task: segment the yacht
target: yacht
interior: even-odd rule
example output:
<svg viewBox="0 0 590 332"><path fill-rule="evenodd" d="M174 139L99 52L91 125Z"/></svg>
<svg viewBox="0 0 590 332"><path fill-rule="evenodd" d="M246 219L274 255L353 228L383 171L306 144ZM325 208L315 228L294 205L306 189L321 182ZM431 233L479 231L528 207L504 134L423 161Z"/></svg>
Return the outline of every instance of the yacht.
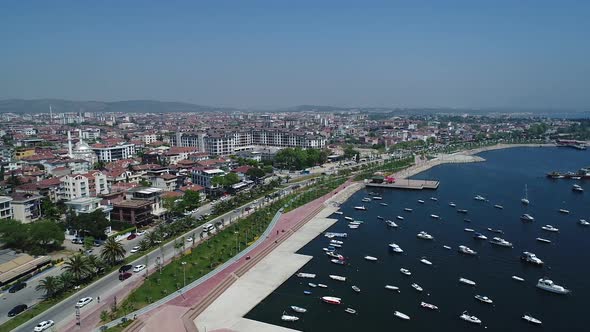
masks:
<svg viewBox="0 0 590 332"><path fill-rule="evenodd" d="M365 211L367 210L365 206L364 205L362 206L355 206L354 209L357 210Z"/></svg>
<svg viewBox="0 0 590 332"><path fill-rule="evenodd" d="M383 220L384 218L381 216L377 216L377 219Z"/></svg>
<svg viewBox="0 0 590 332"><path fill-rule="evenodd" d="M505 208L501 205L496 204L496 205L493 206L498 209L502 209Z"/></svg>
<svg viewBox="0 0 590 332"><path fill-rule="evenodd" d="M387 220L386 223L389 227L398 227L398 225L394 222L390 220Z"/></svg>
<svg viewBox="0 0 590 332"><path fill-rule="evenodd" d="M300 273L302 272L298 273L297 272L296 276L302 278L315 278L316 276L316 274L308 273Z"/></svg>
<svg viewBox="0 0 590 332"><path fill-rule="evenodd" d="M293 322L299 320L299 317L285 314L284 312L282 316L281 315L281 320L286 321Z"/></svg>
<svg viewBox="0 0 590 332"><path fill-rule="evenodd" d="M345 265L345 261L344 260L336 259L331 259L330 261L335 264L340 265Z"/></svg>
<svg viewBox="0 0 590 332"><path fill-rule="evenodd" d="M347 226L351 229L358 229L359 227L359 225L357 224L350 224Z"/></svg>
<svg viewBox="0 0 590 332"><path fill-rule="evenodd" d="M430 197L430 200L434 201L438 201L439 200L435 197Z"/></svg>
<svg viewBox="0 0 590 332"><path fill-rule="evenodd" d="M503 231L499 229L487 228L488 231L495 233L503 234L504 233Z"/></svg>
<svg viewBox="0 0 590 332"><path fill-rule="evenodd" d="M537 257L534 253L528 252L524 251L521 256L521 260L526 261L524 262L530 263L534 265L538 265L541 266L545 263L542 260Z"/></svg>
<svg viewBox="0 0 590 332"><path fill-rule="evenodd" d="M326 255L336 258L340 260L344 260L345 259L344 256L335 252L326 252Z"/></svg>
<svg viewBox="0 0 590 332"><path fill-rule="evenodd" d="M374 195L373 200L383 200L383 198L379 196L375 196Z"/></svg>
<svg viewBox="0 0 590 332"><path fill-rule="evenodd" d="M343 218L347 219L345 220L349 220L351 221L355 220L351 217L347 216Z"/></svg>
<svg viewBox="0 0 590 332"><path fill-rule="evenodd" d="M435 219L439 219L440 217L438 215L432 214L431 213L430 217Z"/></svg>
<svg viewBox="0 0 590 332"><path fill-rule="evenodd" d="M475 298L480 301L484 303L491 304L493 304L493 301L489 298L486 296L479 295L475 295Z"/></svg>
<svg viewBox="0 0 590 332"><path fill-rule="evenodd" d="M556 284L551 280L542 278L540 279L539 279L537 284L536 286L541 289L551 292L559 294L567 294L571 291L567 289L562 286Z"/></svg>
<svg viewBox="0 0 590 332"><path fill-rule="evenodd" d="M398 216L395 217L399 220L404 220L404 217L398 215Z"/></svg>
<svg viewBox="0 0 590 332"><path fill-rule="evenodd" d="M474 229L469 228L465 228L464 231L469 232L474 232Z"/></svg>
<svg viewBox="0 0 590 332"><path fill-rule="evenodd" d="M306 309L301 307L295 306L291 306L290 308L294 311L298 313L304 313L308 310Z"/></svg>
<svg viewBox="0 0 590 332"><path fill-rule="evenodd" d="M404 211L408 212L412 212L414 210L410 208L404 208Z"/></svg>
<svg viewBox="0 0 590 332"><path fill-rule="evenodd" d="M480 201L484 201L486 200L483 196L479 195L478 195L474 197L474 199Z"/></svg>
<svg viewBox="0 0 590 332"><path fill-rule="evenodd" d="M410 317L407 315L401 312L397 311L396 312L395 310L394 315L397 317L404 320L410 320Z"/></svg>
<svg viewBox="0 0 590 332"><path fill-rule="evenodd" d="M579 222L580 225L585 226L589 226L590 224L590 222L589 222L584 219L580 219Z"/></svg>
<svg viewBox="0 0 590 332"><path fill-rule="evenodd" d="M341 248L342 246L341 244L331 243L330 242L330 246L332 246L336 248Z"/></svg>
<svg viewBox="0 0 590 332"><path fill-rule="evenodd" d="M359 287L355 285L354 285L351 287L355 292L360 293L361 291Z"/></svg>
<svg viewBox="0 0 590 332"><path fill-rule="evenodd" d="M417 236L419 238L427 240L431 240L435 239L431 235L424 231L422 231L418 233Z"/></svg>
<svg viewBox="0 0 590 332"><path fill-rule="evenodd" d="M484 235L478 232L475 232L474 234L474 238L476 239L483 240L487 240L487 237Z"/></svg>
<svg viewBox="0 0 590 332"><path fill-rule="evenodd" d="M381 206L388 206L388 204L383 202L379 203Z"/></svg>
<svg viewBox="0 0 590 332"><path fill-rule="evenodd" d="M433 310L438 310L439 308L435 305L424 302L420 302L422 303L420 305L424 308L430 309Z"/></svg>
<svg viewBox="0 0 590 332"><path fill-rule="evenodd" d="M329 304L333 304L337 305L341 304L341 298L328 296L325 296L321 298L322 301Z"/></svg>
<svg viewBox="0 0 590 332"><path fill-rule="evenodd" d="M365 256L364 259L370 261L377 261L378 259L376 257L370 256Z"/></svg>
<svg viewBox="0 0 590 332"><path fill-rule="evenodd" d="M371 202L371 198L365 197L367 198L364 198L363 197L362 202Z"/></svg>
<svg viewBox="0 0 590 332"><path fill-rule="evenodd" d="M416 283L412 283L411 286L418 291L421 292L423 291L423 288L417 284Z"/></svg>
<svg viewBox="0 0 590 332"><path fill-rule="evenodd" d="M515 276L510 277L514 280L522 282L524 281L524 279L520 277L516 276Z"/></svg>
<svg viewBox="0 0 590 332"><path fill-rule="evenodd" d="M346 281L346 277L335 275L329 275L330 278L334 280L341 281L343 282Z"/></svg>
<svg viewBox="0 0 590 332"><path fill-rule="evenodd" d="M403 274L409 276L411 275L411 273L408 269L402 268L401 267L400 272Z"/></svg>
<svg viewBox="0 0 590 332"><path fill-rule="evenodd" d="M345 312L352 314L356 314L356 310L351 308L347 308L346 307Z"/></svg>
<svg viewBox="0 0 590 332"><path fill-rule="evenodd" d="M464 311L460 316L460 318L468 322L475 324L481 324L481 320L475 316L469 315L470 314L466 311Z"/></svg>
<svg viewBox="0 0 590 332"><path fill-rule="evenodd" d="M551 241L547 239L538 237L535 239L540 242L549 243L551 243Z"/></svg>
<svg viewBox="0 0 590 332"><path fill-rule="evenodd" d="M443 245L443 249L444 248L448 250L451 250L452 248L452 247L445 245Z"/></svg>
<svg viewBox="0 0 590 332"><path fill-rule="evenodd" d="M330 240L330 243L333 244L337 244L342 245L343 243L343 241L335 240L331 239L333 240Z"/></svg>
<svg viewBox="0 0 590 332"><path fill-rule="evenodd" d="M547 225L540 227L544 230L552 232L559 232L559 229L554 227L555 226L550 225Z"/></svg>
<svg viewBox="0 0 590 332"><path fill-rule="evenodd" d="M521 220L526 222L530 222L534 221L534 217L530 216L532 215L527 214L523 214L520 218Z"/></svg>
<svg viewBox="0 0 590 332"><path fill-rule="evenodd" d="M473 281L465 278L459 278L459 282L463 283L464 284L472 286L476 286L476 282Z"/></svg>
<svg viewBox="0 0 590 332"><path fill-rule="evenodd" d="M325 247L321 249L325 250L323 251L329 252L333 252L337 249L336 248L332 246L328 246L326 249Z"/></svg>
<svg viewBox="0 0 590 332"><path fill-rule="evenodd" d="M572 188L573 191L579 192L583 192L584 190L580 185L574 184Z"/></svg>
<svg viewBox="0 0 590 332"><path fill-rule="evenodd" d="M316 288L317 286L317 284L313 283L308 283L308 287L309 286L313 288Z"/></svg>
<svg viewBox="0 0 590 332"><path fill-rule="evenodd" d="M512 243L509 242L503 239L498 237L495 237L490 240L490 243L493 244L500 246L507 247L511 247L513 246Z"/></svg>
<svg viewBox="0 0 590 332"><path fill-rule="evenodd" d="M324 284L318 284L318 287L323 288L327 288L328 286Z"/></svg>
<svg viewBox="0 0 590 332"><path fill-rule="evenodd" d="M418 200L418 203L423 204L424 204L424 200Z"/></svg>
<svg viewBox="0 0 590 332"><path fill-rule="evenodd" d="M341 211L335 211L334 213L339 215L343 215L343 212Z"/></svg>
<svg viewBox="0 0 590 332"><path fill-rule="evenodd" d="M477 255L477 252L473 250L466 246L462 245L460 245L458 251L465 254L470 255Z"/></svg>
<svg viewBox="0 0 590 332"><path fill-rule="evenodd" d="M528 189L526 183L525 186L524 196L521 200L521 204L522 203L526 205L528 205L530 203L528 197Z"/></svg>
<svg viewBox="0 0 590 332"><path fill-rule="evenodd" d="M389 246L393 252L400 253L404 252L403 251L400 246L394 243L390 243L392 244L389 244Z"/></svg>
<svg viewBox="0 0 590 332"><path fill-rule="evenodd" d="M472 220L468 218L463 219L464 222L471 222Z"/></svg>
<svg viewBox="0 0 590 332"><path fill-rule="evenodd" d="M565 214L569 214L570 212L569 210L563 209L559 209L558 212Z"/></svg>
<svg viewBox="0 0 590 332"><path fill-rule="evenodd" d="M468 210L464 209L458 209L457 212L460 213L467 214L468 212Z"/></svg>
<svg viewBox="0 0 590 332"><path fill-rule="evenodd" d="M421 262L426 265L432 265L432 262L423 257L423 258L420 259L420 263Z"/></svg>
<svg viewBox="0 0 590 332"><path fill-rule="evenodd" d="M394 290L399 292L399 287L391 285L386 285L385 288L389 290Z"/></svg>
<svg viewBox="0 0 590 332"><path fill-rule="evenodd" d="M542 323L542 321L533 317L532 316L528 314L524 314L521 318L528 322L537 325L541 325Z"/></svg>
<svg viewBox="0 0 590 332"><path fill-rule="evenodd" d="M453 207L456 207L456 204L454 202L450 202L449 205L449 206Z"/></svg>

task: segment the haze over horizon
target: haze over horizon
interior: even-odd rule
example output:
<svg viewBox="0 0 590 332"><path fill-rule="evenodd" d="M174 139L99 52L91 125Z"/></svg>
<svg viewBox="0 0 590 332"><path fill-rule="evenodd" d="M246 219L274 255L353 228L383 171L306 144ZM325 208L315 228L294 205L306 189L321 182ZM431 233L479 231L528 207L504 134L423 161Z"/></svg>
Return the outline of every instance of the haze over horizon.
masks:
<svg viewBox="0 0 590 332"><path fill-rule="evenodd" d="M98 3L59 0L50 2L6 1L0 4L0 37L3 41L0 65L0 99L19 98L25 99L48 98L103 101L140 100L180 101L203 105L244 108L275 108L306 104L351 107L437 107L462 108L574 109L590 109L590 62L590 44L586 41L590 28L590 2L578 1L444 1L297 1L220 1L210 2L102 1Z"/></svg>

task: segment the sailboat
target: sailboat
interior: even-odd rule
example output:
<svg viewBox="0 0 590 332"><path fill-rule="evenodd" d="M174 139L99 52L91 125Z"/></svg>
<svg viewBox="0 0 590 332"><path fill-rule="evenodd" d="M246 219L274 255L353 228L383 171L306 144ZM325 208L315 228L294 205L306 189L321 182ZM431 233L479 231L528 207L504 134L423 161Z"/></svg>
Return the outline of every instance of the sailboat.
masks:
<svg viewBox="0 0 590 332"><path fill-rule="evenodd" d="M521 202L526 205L528 205L530 202L528 198L528 189L526 183L525 186L525 192L524 192L525 194L524 198L521 199Z"/></svg>

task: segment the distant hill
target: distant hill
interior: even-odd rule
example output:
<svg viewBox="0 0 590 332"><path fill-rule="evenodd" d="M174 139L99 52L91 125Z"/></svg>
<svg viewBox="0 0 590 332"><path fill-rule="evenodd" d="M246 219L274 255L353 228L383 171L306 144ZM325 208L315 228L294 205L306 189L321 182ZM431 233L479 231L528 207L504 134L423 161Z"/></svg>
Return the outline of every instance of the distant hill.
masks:
<svg viewBox="0 0 590 332"><path fill-rule="evenodd" d="M111 102L89 101L75 101L56 99L37 99L33 100L15 99L8 99L4 100L0 100L0 113L5 113L9 112L16 113L37 113L48 112L50 104L54 112L58 113L77 112L81 111L86 112L111 112L134 113L157 113L180 112L206 112L233 111L237 109L205 106L180 102L167 102L148 100L136 100Z"/></svg>

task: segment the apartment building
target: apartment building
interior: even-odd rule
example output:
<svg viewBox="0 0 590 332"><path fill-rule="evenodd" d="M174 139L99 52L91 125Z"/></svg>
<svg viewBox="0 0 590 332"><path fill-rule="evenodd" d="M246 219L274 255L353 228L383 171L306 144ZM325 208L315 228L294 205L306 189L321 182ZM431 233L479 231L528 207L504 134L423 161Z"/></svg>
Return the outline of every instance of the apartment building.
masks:
<svg viewBox="0 0 590 332"><path fill-rule="evenodd" d="M201 151L205 151L204 139L206 135L204 132L193 133L177 132L169 136L170 143L172 146L185 147L194 147Z"/></svg>
<svg viewBox="0 0 590 332"><path fill-rule="evenodd" d="M38 220L41 216L41 204L42 196L26 193L15 193L11 195L12 201L11 201L13 217L14 219L22 222L23 223L29 223Z"/></svg>
<svg viewBox="0 0 590 332"><path fill-rule="evenodd" d="M5 196L0 196L0 220L8 219L12 219L13 218L12 205L11 203L13 199L11 197Z"/></svg>
<svg viewBox="0 0 590 332"><path fill-rule="evenodd" d="M102 198L96 197L80 197L69 201L65 202L65 205L76 213L76 215L83 213L88 214L100 209L104 211L105 217L110 221L110 212L113 210L112 205L101 205Z"/></svg>
<svg viewBox="0 0 590 332"><path fill-rule="evenodd" d="M211 183L214 176L223 176L227 173L220 169L194 169L191 173L191 178L193 183L205 188L205 192L208 194L219 187Z"/></svg>
<svg viewBox="0 0 590 332"><path fill-rule="evenodd" d="M135 144L129 143L120 143L115 145L93 144L92 149L96 154L99 161L110 162L123 159L127 159L132 158L135 154Z"/></svg>
<svg viewBox="0 0 590 332"><path fill-rule="evenodd" d="M98 171L94 171L85 174L71 175L66 175L60 179L62 190L61 195L61 199L70 200L81 197L86 197L95 196L108 193L107 178L104 174Z"/></svg>

